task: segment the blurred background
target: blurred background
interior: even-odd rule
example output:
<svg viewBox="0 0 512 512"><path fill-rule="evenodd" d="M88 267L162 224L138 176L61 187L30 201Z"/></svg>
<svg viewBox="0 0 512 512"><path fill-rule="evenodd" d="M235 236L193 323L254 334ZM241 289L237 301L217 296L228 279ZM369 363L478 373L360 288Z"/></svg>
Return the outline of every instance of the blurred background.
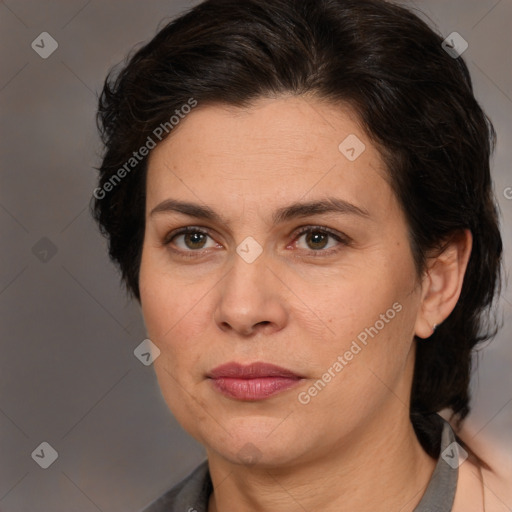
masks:
<svg viewBox="0 0 512 512"><path fill-rule="evenodd" d="M0 0L0 237L1 243L0 298L0 510L4 512L137 512L188 474L205 456L204 450L181 429L163 402L152 367L143 365L133 352L146 337L138 304L128 300L119 284L119 276L107 257L106 244L89 215L88 206L96 180L101 151L95 124L96 101L109 68L123 60L132 48L150 40L164 23L200 2L180 0L47 0ZM499 137L493 168L496 194L501 208L507 270L512 267L512 35L512 0L420 0L403 3L426 14L420 15L446 36L457 31L470 45L463 55L473 77L476 95L493 122ZM512 454L512 292L504 287L498 310L505 327L476 359L472 385L474 400L468 426L474 439L492 443L504 454Z"/></svg>

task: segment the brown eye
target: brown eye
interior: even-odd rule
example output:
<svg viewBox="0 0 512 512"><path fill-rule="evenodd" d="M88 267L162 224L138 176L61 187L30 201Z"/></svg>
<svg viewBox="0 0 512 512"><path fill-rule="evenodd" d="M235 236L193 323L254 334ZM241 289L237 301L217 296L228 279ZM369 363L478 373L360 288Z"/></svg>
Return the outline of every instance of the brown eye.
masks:
<svg viewBox="0 0 512 512"><path fill-rule="evenodd" d="M165 237L163 244L170 247L175 252L188 256L193 256L195 252L210 248L215 246L215 242L211 239L211 245L207 246L208 240L211 238L208 233L198 228L189 226L185 228L172 232Z"/></svg>
<svg viewBox="0 0 512 512"><path fill-rule="evenodd" d="M311 231L307 233L305 239L310 248L316 250L325 248L329 238L332 235L316 231Z"/></svg>
<svg viewBox="0 0 512 512"><path fill-rule="evenodd" d="M304 238L304 245L307 247L303 247L311 256L326 256L338 251L341 248L338 246L349 245L350 240L341 234L334 232L327 228L319 227L306 227L298 233L295 243L299 249L299 239ZM333 241L329 247L329 241Z"/></svg>
<svg viewBox="0 0 512 512"><path fill-rule="evenodd" d="M207 235L201 232L193 232L189 233L182 234L184 242L187 247L191 249L200 249L204 248L205 243Z"/></svg>

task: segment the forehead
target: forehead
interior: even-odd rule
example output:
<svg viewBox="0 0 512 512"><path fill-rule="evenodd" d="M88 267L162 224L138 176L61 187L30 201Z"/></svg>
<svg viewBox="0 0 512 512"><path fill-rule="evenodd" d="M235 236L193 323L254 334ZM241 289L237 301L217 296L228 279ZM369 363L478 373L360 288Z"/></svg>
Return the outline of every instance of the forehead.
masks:
<svg viewBox="0 0 512 512"><path fill-rule="evenodd" d="M241 198L248 207L284 203L300 199L309 200L328 195L335 191L346 200L355 203L366 200L369 204L382 202L390 191L386 181L385 165L377 149L368 139L355 113L348 106L328 104L311 98L297 97L285 97L276 99L259 99L248 109L222 105L197 106L149 155L147 211L171 195L176 198L210 203L217 201L225 209L229 200L236 201Z"/></svg>

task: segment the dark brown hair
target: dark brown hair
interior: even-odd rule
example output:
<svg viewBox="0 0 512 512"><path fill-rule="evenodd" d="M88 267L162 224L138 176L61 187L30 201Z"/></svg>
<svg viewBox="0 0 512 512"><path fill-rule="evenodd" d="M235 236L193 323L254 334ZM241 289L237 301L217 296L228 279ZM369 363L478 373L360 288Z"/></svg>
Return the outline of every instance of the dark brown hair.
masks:
<svg viewBox="0 0 512 512"><path fill-rule="evenodd" d="M453 312L427 341L418 341L411 404L411 418L422 443L422 428L420 419L448 407L462 420L469 412L469 388L472 351L476 344L496 334L489 331L488 313L500 283L501 240L489 166L495 139L493 127L475 99L468 70L461 56L455 59L442 48L443 38L411 11L383 0L207 0L163 27L151 41L136 52L118 73L115 69L107 77L99 102L98 121L105 148L97 190L91 210L109 242L110 257L118 264L128 291L140 302L138 282L145 221L145 183L147 158L140 159L107 194L103 188L151 135L155 128L169 121L170 116L193 98L200 105L219 103L248 107L254 99L282 94L312 94L333 104L348 103L356 110L370 139L378 146L388 167L390 182L406 215L418 276L425 270L426 254L462 228L472 230L473 248L461 295Z"/></svg>

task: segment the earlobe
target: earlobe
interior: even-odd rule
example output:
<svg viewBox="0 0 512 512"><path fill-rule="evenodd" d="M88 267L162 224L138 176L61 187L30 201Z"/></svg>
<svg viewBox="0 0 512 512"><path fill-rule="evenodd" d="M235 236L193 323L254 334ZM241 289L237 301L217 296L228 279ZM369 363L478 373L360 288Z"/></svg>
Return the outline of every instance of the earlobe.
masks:
<svg viewBox="0 0 512 512"><path fill-rule="evenodd" d="M465 274L471 253L472 245L472 233L467 229L453 234L443 247L441 252L429 257L426 271L422 281L422 298L416 321L415 330L416 336L425 339L430 337L434 332L437 326L443 322L451 313L455 307L460 296Z"/></svg>

